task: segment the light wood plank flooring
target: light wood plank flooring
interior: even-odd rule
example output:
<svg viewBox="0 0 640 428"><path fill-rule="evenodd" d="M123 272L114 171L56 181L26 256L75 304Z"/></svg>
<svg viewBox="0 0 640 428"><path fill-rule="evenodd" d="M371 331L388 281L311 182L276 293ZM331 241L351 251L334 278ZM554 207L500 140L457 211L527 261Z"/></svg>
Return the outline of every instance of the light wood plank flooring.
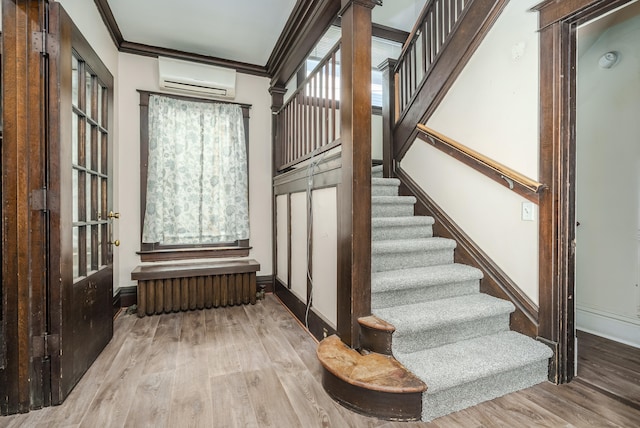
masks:
<svg viewBox="0 0 640 428"><path fill-rule="evenodd" d="M576 379L624 403L634 407L640 409L640 349L578 330L578 375Z"/></svg>
<svg viewBox="0 0 640 428"><path fill-rule="evenodd" d="M323 390L320 378L321 370L315 354L316 344L273 295L253 306L243 306L139 318L121 313L115 321L114 338L70 395L63 405L0 418L0 427L242 427L375 427L380 428L417 427L640 427L640 411L613 399L579 382L558 386L546 383L440 418L430 423L407 423L383 421L355 414L332 401Z"/></svg>

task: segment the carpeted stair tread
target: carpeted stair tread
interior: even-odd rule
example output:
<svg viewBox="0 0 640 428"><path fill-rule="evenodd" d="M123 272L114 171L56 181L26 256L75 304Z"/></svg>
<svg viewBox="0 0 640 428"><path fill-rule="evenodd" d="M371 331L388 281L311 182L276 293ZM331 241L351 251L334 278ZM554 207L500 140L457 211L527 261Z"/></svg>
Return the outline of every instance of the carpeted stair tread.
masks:
<svg viewBox="0 0 640 428"><path fill-rule="evenodd" d="M372 177L375 178L383 177L383 165L377 165L372 167Z"/></svg>
<svg viewBox="0 0 640 428"><path fill-rule="evenodd" d="M379 309L374 312L376 316L392 324L396 329L395 337L400 337L404 335L419 332L426 334L431 330L440 329L445 329L449 326L457 324L472 322L501 315L506 315L514 311L515 307L511 302L483 294L478 293L433 301ZM504 328L508 330L508 317Z"/></svg>
<svg viewBox="0 0 640 428"><path fill-rule="evenodd" d="M386 254L393 253L423 252L447 249L455 249L457 245L456 241L451 239L438 237L430 237L432 238L427 238L400 240L387 240L372 242L372 255Z"/></svg>
<svg viewBox="0 0 640 428"><path fill-rule="evenodd" d="M477 280L483 279L483 274L479 269L463 264L454 263L450 264L379 272L372 273L372 293L390 291L411 289L421 287L429 287L437 285Z"/></svg>
<svg viewBox="0 0 640 428"><path fill-rule="evenodd" d="M395 204L401 204L412 205L416 203L416 198L412 196L400 196L394 195L396 196L372 196L372 204L388 204L390 205Z"/></svg>
<svg viewBox="0 0 640 428"><path fill-rule="evenodd" d="M434 223L434 219L429 216L414 216L410 217L388 217L372 218L372 227L391 227L414 226L432 226Z"/></svg>
<svg viewBox="0 0 640 428"><path fill-rule="evenodd" d="M372 241L409 239L416 238L428 238L433 236L433 218L422 216L402 216L398 217L376 217L372 218Z"/></svg>
<svg viewBox="0 0 640 428"><path fill-rule="evenodd" d="M372 177L372 181L371 182L372 186L387 186L398 187L400 184L400 180L396 178L395 178L394 178Z"/></svg>
<svg viewBox="0 0 640 428"><path fill-rule="evenodd" d="M398 360L429 385L428 395L463 384L471 382L476 379L488 377L501 372L519 368L533 362L550 358L552 354L552 350L545 345L519 333L511 331L507 331L475 338L413 353L397 355Z"/></svg>

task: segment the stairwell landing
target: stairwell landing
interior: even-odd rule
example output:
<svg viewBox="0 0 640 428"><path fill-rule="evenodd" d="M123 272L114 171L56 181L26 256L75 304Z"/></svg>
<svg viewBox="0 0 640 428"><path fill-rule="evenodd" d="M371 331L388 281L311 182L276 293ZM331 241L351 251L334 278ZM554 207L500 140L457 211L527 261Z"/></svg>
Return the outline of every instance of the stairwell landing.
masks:
<svg viewBox="0 0 640 428"><path fill-rule="evenodd" d="M390 351L394 358L414 376L426 384L421 401L421 420L427 421L542 382L547 379L548 365L552 352L546 345L509 329L509 317L515 309L513 303L478 292L482 272L470 266L454 263L455 240L432 236L433 217L414 216L415 197L398 195L399 179L382 177L381 167L374 167L372 182L372 311L378 323L383 325L392 335ZM320 361L327 367L319 349ZM343 399L333 396L348 406Z"/></svg>

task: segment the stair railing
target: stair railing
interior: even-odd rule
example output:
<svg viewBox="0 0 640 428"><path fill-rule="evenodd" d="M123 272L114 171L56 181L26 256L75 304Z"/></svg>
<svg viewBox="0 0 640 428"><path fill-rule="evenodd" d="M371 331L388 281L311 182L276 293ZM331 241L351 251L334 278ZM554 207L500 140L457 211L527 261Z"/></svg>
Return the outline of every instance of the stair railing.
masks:
<svg viewBox="0 0 640 428"><path fill-rule="evenodd" d="M547 186L530 178L448 137L433 130L422 124L417 124L419 138L478 171L497 182L504 185L525 198L537 204L539 201L539 192Z"/></svg>
<svg viewBox="0 0 640 428"><path fill-rule="evenodd" d="M399 113L394 122L398 120L409 105L442 51L450 35L473 0L428 0L419 17L404 46L394 71L396 78L396 96Z"/></svg>
<svg viewBox="0 0 640 428"><path fill-rule="evenodd" d="M340 78L339 62L340 54L340 40L332 48L305 79L289 99L277 113L276 148L276 168L278 172L284 171L314 155L320 154L340 144L339 98L340 94L339 82Z"/></svg>

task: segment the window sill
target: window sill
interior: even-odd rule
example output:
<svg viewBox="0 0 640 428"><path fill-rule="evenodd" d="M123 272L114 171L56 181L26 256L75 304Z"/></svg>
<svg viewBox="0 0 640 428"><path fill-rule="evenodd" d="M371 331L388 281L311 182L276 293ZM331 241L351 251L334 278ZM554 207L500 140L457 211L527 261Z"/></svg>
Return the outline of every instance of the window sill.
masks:
<svg viewBox="0 0 640 428"><path fill-rule="evenodd" d="M252 247L248 246L234 246L232 247L212 247L198 248L172 249L145 251L138 251L137 254L140 255L142 262L154 262L161 261L182 260L211 258L234 257L248 257L249 251Z"/></svg>

